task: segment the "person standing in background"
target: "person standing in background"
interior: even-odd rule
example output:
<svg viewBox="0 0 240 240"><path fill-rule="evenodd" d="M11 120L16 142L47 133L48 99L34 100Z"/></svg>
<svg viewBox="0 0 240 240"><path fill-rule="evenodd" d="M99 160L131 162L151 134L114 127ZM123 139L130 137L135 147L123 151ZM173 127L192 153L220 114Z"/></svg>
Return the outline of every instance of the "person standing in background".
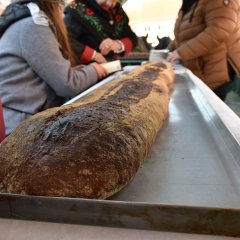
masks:
<svg viewBox="0 0 240 240"><path fill-rule="evenodd" d="M238 75L240 74L240 35L239 0L183 0L174 29L175 38L168 47L171 52L166 60L172 62L179 60L215 92L216 95L223 100L224 100L228 91L229 83L230 79L234 77L235 73Z"/></svg>
<svg viewBox="0 0 240 240"><path fill-rule="evenodd" d="M7 135L13 131L21 121L36 113L46 109L62 105L66 99L75 96L97 82L100 79L106 76L106 71L101 65L94 63L84 67L76 66L67 36L67 32L63 21L61 9L61 0L15 0L15 2L9 5L0 17L0 97L2 98L4 119Z"/></svg>
<svg viewBox="0 0 240 240"><path fill-rule="evenodd" d="M79 63L88 63L92 61L100 63L116 59L129 53L137 43L137 37L129 25L129 20L120 3L118 0L74 0L65 10L65 17L64 19L69 33L69 37L72 44L72 47L79 59Z"/></svg>

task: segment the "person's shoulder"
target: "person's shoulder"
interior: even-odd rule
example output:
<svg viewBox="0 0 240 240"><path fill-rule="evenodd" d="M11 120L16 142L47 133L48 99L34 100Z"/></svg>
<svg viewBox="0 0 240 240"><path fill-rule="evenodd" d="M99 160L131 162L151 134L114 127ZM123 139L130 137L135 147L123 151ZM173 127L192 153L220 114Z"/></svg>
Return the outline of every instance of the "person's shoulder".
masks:
<svg viewBox="0 0 240 240"><path fill-rule="evenodd" d="M49 27L49 21L48 23L47 19L43 19L39 18L37 22L35 21L34 20L32 16L28 16L30 17L27 17L16 22L15 24L19 27L23 27L24 29L29 28L36 28L36 26L42 26L50 28Z"/></svg>
<svg viewBox="0 0 240 240"><path fill-rule="evenodd" d="M26 31L28 31L29 27L29 25L32 25L33 24L32 17L30 16L25 18L24 18L17 21L12 24L11 25L7 30L7 32L15 32L22 33Z"/></svg>
<svg viewBox="0 0 240 240"><path fill-rule="evenodd" d="M47 36L45 35L49 35L50 29L50 27L44 24L39 24L35 23L32 17L32 16L25 18L18 21L15 27L15 32L16 30L19 34L19 38L22 39L26 39L31 40L29 39L34 39L38 38L38 36L42 35ZM25 40L21 42L24 43Z"/></svg>
<svg viewBox="0 0 240 240"><path fill-rule="evenodd" d="M75 25L79 25L79 22L81 22L81 15L77 9L77 7L74 7L73 3L71 3L71 4L67 6L64 10L64 20L65 24L69 25L67 26Z"/></svg>
<svg viewBox="0 0 240 240"><path fill-rule="evenodd" d="M32 16L33 21L36 25L45 26L49 26L49 19L47 15L41 10L37 4L33 3L28 3L27 6L28 7L30 12Z"/></svg>
<svg viewBox="0 0 240 240"><path fill-rule="evenodd" d="M122 15L126 18L128 18L128 17L125 11L120 3L118 2L115 7L115 11L120 15Z"/></svg>
<svg viewBox="0 0 240 240"><path fill-rule="evenodd" d="M50 38L48 37L53 35L53 34L47 22L35 22L33 18L32 17L28 17L19 21L19 23L17 27L19 28L19 38L21 42L24 46L29 43L30 45L30 42L38 41L38 39L46 38L46 39Z"/></svg>
<svg viewBox="0 0 240 240"><path fill-rule="evenodd" d="M76 2L74 1L70 3L70 4L65 7L64 12L65 18L66 16L70 17L70 16L72 17L78 14L78 12L77 8L79 4Z"/></svg>

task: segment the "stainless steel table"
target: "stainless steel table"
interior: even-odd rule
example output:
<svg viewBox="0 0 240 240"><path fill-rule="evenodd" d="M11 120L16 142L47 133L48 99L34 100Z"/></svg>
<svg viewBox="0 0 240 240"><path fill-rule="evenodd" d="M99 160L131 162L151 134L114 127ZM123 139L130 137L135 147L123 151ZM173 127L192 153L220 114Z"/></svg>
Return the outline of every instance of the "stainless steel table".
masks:
<svg viewBox="0 0 240 240"><path fill-rule="evenodd" d="M118 228L100 227L92 226L88 226L68 224L62 224L30 221L16 220L0 219L0 240L68 240L236 240L240 238L226 237L207 235L188 234L182 233L174 233L157 231L141 230Z"/></svg>
<svg viewBox="0 0 240 240"><path fill-rule="evenodd" d="M104 201L96 200L61 198L38 197L7 194L0 194L0 217L51 222L98 226L119 227L115 232L134 231L138 230L128 230L127 228L139 229L143 231L148 230L146 234L152 233L156 238L160 239L161 231L236 236L240 236L240 119L197 78L188 70L180 66L176 66L176 84L170 104L169 111L169 116L158 136L146 161L133 180L127 187L109 199ZM100 85L113 80L118 76L129 72L134 67L126 67L124 71L116 73L71 101L72 102L98 87ZM157 230L160 232L153 232L149 230ZM4 221L10 220L1 220L0 225ZM100 232L107 228L101 228Z"/></svg>

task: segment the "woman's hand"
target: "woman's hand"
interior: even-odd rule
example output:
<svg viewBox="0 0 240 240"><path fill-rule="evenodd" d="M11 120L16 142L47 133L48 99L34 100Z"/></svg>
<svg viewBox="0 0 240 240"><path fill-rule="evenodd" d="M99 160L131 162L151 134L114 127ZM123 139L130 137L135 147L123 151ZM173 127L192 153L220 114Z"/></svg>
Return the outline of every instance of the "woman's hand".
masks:
<svg viewBox="0 0 240 240"><path fill-rule="evenodd" d="M92 60L98 63L103 63L107 62L107 61L101 53L97 52L95 52L92 58Z"/></svg>
<svg viewBox="0 0 240 240"><path fill-rule="evenodd" d="M95 68L96 72L97 70L98 78L101 79L107 76L107 72L105 68L99 64L95 62L96 63L91 63L91 65Z"/></svg>
<svg viewBox="0 0 240 240"><path fill-rule="evenodd" d="M175 62L177 60L181 59L180 55L178 53L176 49L175 51L174 51L170 53L169 54L166 60L171 63Z"/></svg>
<svg viewBox="0 0 240 240"><path fill-rule="evenodd" d="M105 56L106 55L111 51L112 51L116 52L121 50L122 46L121 45L117 40L113 40L109 38L105 39L101 42L99 46L99 51L100 49L101 54Z"/></svg>

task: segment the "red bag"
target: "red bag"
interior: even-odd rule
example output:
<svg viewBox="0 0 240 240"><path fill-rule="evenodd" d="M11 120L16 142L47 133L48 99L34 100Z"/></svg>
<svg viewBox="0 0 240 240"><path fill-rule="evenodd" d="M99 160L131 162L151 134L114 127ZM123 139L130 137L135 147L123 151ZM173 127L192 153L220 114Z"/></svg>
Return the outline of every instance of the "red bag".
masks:
<svg viewBox="0 0 240 240"><path fill-rule="evenodd" d="M5 128L3 114L2 106L1 97L0 100L0 142L3 141L6 136L5 135Z"/></svg>

